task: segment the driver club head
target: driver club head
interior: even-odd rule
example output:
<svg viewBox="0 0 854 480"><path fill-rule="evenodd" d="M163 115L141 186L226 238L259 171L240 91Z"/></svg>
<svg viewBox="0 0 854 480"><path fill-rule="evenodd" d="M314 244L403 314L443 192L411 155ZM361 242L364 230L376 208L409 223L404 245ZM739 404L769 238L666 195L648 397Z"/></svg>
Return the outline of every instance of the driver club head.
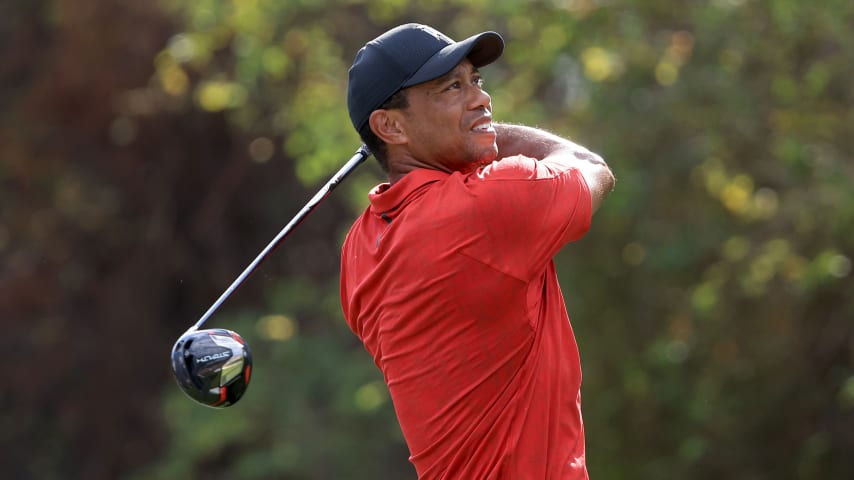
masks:
<svg viewBox="0 0 854 480"><path fill-rule="evenodd" d="M252 366L252 359L248 345L237 333L226 329L207 329L188 332L181 336L174 345L171 353L173 374L180 388L192 399L206 406L217 408L223 408L234 404L243 396L249 384Z"/></svg>

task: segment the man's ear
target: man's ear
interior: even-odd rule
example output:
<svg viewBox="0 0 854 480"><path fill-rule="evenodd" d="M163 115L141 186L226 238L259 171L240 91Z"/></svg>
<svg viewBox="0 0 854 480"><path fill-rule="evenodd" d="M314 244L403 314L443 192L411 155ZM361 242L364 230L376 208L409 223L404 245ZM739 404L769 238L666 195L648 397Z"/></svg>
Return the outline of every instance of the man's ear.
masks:
<svg viewBox="0 0 854 480"><path fill-rule="evenodd" d="M407 142L408 138L402 128L399 120L398 111L379 109L372 112L369 118L369 124L375 135L385 143L392 145L403 144Z"/></svg>

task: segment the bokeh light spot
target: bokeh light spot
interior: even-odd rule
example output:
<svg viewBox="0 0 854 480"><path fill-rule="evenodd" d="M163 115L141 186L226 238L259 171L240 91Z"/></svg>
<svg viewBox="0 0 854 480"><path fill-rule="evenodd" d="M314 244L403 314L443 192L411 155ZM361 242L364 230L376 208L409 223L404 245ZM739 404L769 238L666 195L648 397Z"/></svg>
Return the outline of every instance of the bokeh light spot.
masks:
<svg viewBox="0 0 854 480"><path fill-rule="evenodd" d="M268 138L264 137L260 137L253 140L249 145L248 149L250 157L256 162L261 163L269 161L275 152L274 143Z"/></svg>
<svg viewBox="0 0 854 480"><path fill-rule="evenodd" d="M382 406L387 400L387 394L385 386L378 382L372 382L361 386L356 391L354 395L354 401L357 408L364 412L371 412L376 410Z"/></svg>
<svg viewBox="0 0 854 480"><path fill-rule="evenodd" d="M678 78L679 70L677 66L670 61L662 61L656 66L655 73L655 77L658 83L663 86L669 86L675 83Z"/></svg>
<svg viewBox="0 0 854 480"><path fill-rule="evenodd" d="M840 389L838 396L839 403L845 408L849 409L854 408L854 376L850 376L843 384Z"/></svg>
<svg viewBox="0 0 854 480"><path fill-rule="evenodd" d="M598 47L591 47L584 50L581 55L585 76L593 81L600 82L606 80L611 77L615 70L613 61L610 55L605 49Z"/></svg>
<svg viewBox="0 0 854 480"><path fill-rule="evenodd" d="M259 334L265 339L279 341L287 341L294 337L297 331L297 327L294 321L285 315L277 314L260 317L256 325L256 328Z"/></svg>
<svg viewBox="0 0 854 480"><path fill-rule="evenodd" d="M189 78L184 71L179 66L171 65L160 71L160 80L163 90L168 94L172 96L180 96L186 93L190 82Z"/></svg>
<svg viewBox="0 0 854 480"><path fill-rule="evenodd" d="M723 255L726 260L733 262L743 259L748 253L750 246L748 241L743 237L738 236L727 239L723 246Z"/></svg>
<svg viewBox="0 0 854 480"><path fill-rule="evenodd" d="M751 178L745 175L737 175L732 181L728 183L721 193L724 206L731 211L735 213L742 213L747 209L752 198L753 182Z"/></svg>
<svg viewBox="0 0 854 480"><path fill-rule="evenodd" d="M849 258L841 254L837 254L830 258L828 264L828 271L832 276L840 278L846 277L851 271L852 264Z"/></svg>
<svg viewBox="0 0 854 480"><path fill-rule="evenodd" d="M623 259L627 264L635 266L640 265L646 257L646 249L640 243L632 242L625 246L622 252Z"/></svg>
<svg viewBox="0 0 854 480"><path fill-rule="evenodd" d="M112 143L118 146L125 146L131 144L136 137L137 131L136 123L131 119L125 116L119 116L112 122L109 129L109 133Z"/></svg>

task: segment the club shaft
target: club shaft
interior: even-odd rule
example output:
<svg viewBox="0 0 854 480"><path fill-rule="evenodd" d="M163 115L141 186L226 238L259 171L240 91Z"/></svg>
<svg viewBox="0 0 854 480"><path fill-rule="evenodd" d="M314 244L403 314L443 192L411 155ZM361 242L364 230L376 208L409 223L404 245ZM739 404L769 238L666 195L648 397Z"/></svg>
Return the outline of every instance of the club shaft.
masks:
<svg viewBox="0 0 854 480"><path fill-rule="evenodd" d="M221 295L192 327L188 329L186 333L199 329L262 262L280 245L296 226L300 224L332 191L342 181L372 153L363 144L357 151L344 165L306 204L276 236Z"/></svg>

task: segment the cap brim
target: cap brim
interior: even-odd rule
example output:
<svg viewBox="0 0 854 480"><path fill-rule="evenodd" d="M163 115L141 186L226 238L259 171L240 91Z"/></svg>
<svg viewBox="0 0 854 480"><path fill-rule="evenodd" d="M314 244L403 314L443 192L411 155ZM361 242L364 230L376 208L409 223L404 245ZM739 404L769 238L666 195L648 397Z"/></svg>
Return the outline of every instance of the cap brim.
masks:
<svg viewBox="0 0 854 480"><path fill-rule="evenodd" d="M490 31L475 35L464 40L447 46L438 52L416 71L400 88L404 88L433 80L453 70L463 59L468 58L476 68L490 64L500 57L504 48L504 41L498 33Z"/></svg>

